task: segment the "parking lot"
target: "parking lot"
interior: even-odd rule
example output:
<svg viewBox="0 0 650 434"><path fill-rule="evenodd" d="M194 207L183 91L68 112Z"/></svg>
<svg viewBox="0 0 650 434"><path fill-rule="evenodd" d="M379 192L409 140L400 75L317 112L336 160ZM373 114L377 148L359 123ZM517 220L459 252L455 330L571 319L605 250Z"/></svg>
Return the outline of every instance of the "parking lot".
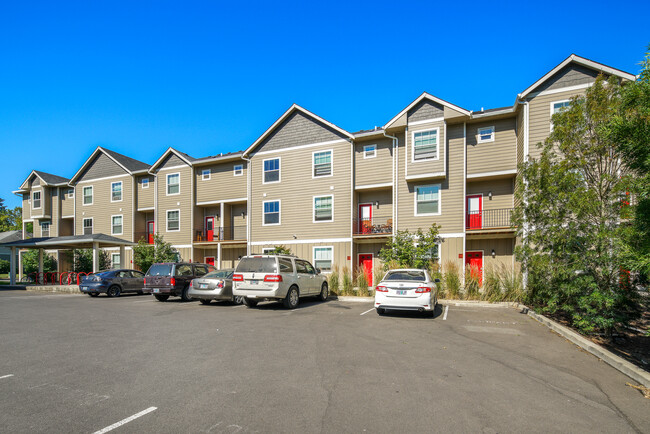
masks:
<svg viewBox="0 0 650 434"><path fill-rule="evenodd" d="M0 427L3 432L144 432L333 432L650 432L650 401L624 383L631 380L513 308L451 306L437 310L433 319L414 313L378 316L370 303L304 301L297 310L286 310L278 303L264 303L253 309L226 303L204 305L173 300L161 303L148 296L97 297L0 291Z"/></svg>

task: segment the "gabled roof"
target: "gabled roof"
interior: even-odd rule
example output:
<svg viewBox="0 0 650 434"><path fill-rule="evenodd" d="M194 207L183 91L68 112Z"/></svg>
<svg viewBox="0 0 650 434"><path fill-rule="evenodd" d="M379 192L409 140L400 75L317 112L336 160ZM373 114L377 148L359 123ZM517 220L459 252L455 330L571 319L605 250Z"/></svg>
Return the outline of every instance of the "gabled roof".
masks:
<svg viewBox="0 0 650 434"><path fill-rule="evenodd" d="M575 63L586 67L595 70L611 75L617 76L632 81L636 80L636 76L621 70L578 56L576 54L572 54L542 77L518 95L518 99L523 99L534 90L570 63Z"/></svg>
<svg viewBox="0 0 650 434"><path fill-rule="evenodd" d="M175 149L171 147L169 147L153 165L149 168L149 172L153 172L171 153L175 155L186 163L191 167L197 159Z"/></svg>
<svg viewBox="0 0 650 434"><path fill-rule="evenodd" d="M385 130L390 127L400 118L424 99L440 104L468 116L470 115L470 111L453 104L429 94L427 92L423 92L420 96L389 121L382 127Z"/></svg>
<svg viewBox="0 0 650 434"><path fill-rule="evenodd" d="M311 117L324 124L336 131L346 136L351 139L355 137L350 133L313 113L294 103L285 113L281 116L250 146L243 153L242 157L247 157L250 152L251 152L281 124L286 119L295 111L299 111L308 116Z"/></svg>
<svg viewBox="0 0 650 434"><path fill-rule="evenodd" d="M20 189L24 189L29 179L34 175L35 175L43 181L44 185L59 186L68 184L70 180L66 178L60 176L47 173L40 171L33 170L29 175L24 181L21 185Z"/></svg>
<svg viewBox="0 0 650 434"><path fill-rule="evenodd" d="M128 173L132 174L146 170L150 167L147 164L99 146L98 146L88 159L84 163L81 167L70 180L71 184L75 182L79 176L83 173L88 166L95 158L101 152L112 160Z"/></svg>

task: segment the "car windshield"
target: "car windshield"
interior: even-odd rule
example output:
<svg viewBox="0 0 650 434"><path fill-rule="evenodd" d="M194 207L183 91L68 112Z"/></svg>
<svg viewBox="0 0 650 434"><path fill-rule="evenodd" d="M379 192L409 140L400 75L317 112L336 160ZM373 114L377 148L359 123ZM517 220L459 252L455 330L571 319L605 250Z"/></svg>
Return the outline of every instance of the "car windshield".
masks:
<svg viewBox="0 0 650 434"><path fill-rule="evenodd" d="M207 274L202 277L204 278L219 278L224 279L231 278L232 276L232 271L225 271L221 270L223 271L215 271L208 273Z"/></svg>
<svg viewBox="0 0 650 434"><path fill-rule="evenodd" d="M171 275L172 271L172 265L170 264L153 264L149 269L147 273L147 276L167 276Z"/></svg>
<svg viewBox="0 0 650 434"><path fill-rule="evenodd" d="M239 263L236 270L238 273L245 272L270 273L277 273L276 260L274 257L244 257Z"/></svg>
<svg viewBox="0 0 650 434"><path fill-rule="evenodd" d="M384 278L385 281L398 281L396 280L405 281L425 281L426 277L423 271L417 270L411 271L397 271L389 272Z"/></svg>

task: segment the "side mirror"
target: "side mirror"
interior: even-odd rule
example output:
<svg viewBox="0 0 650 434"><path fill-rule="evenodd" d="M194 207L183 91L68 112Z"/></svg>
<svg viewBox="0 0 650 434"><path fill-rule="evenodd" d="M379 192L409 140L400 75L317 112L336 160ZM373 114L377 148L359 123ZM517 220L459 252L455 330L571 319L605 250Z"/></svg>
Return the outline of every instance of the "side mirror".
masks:
<svg viewBox="0 0 650 434"><path fill-rule="evenodd" d="M434 280L435 283L439 283L442 281L438 278L437 278L435 279Z"/></svg>
<svg viewBox="0 0 650 434"><path fill-rule="evenodd" d="M320 268L316 268L316 274L321 274L321 269Z"/></svg>

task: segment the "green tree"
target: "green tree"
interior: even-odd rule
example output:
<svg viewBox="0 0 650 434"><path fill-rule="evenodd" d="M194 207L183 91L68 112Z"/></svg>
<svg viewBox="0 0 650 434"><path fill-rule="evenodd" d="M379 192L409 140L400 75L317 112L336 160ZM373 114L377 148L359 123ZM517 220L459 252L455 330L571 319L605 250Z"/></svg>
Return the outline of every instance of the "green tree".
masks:
<svg viewBox="0 0 650 434"><path fill-rule="evenodd" d="M24 274L28 274L38 272L39 264L39 254L37 249L29 250L22 255L23 264L23 268ZM55 258L44 253L43 256L43 272L56 272L58 264Z"/></svg>
<svg viewBox="0 0 650 434"><path fill-rule="evenodd" d="M388 242L385 247L380 250L379 257L388 268L389 263L394 263L403 268L414 268L425 269L430 265L430 261L438 256L437 248L440 242L439 231L439 226L434 224L425 233L419 228L414 234L406 230L396 232L394 239Z"/></svg>
<svg viewBox="0 0 650 434"><path fill-rule="evenodd" d="M0 232L15 230L22 230L22 210L19 206L12 209L7 208L4 204L4 199L0 197Z"/></svg>
<svg viewBox="0 0 650 434"><path fill-rule="evenodd" d="M179 253L172 247L170 243L165 242L162 236L158 234L154 234L154 244L148 244L147 240L141 238L133 249L133 262L136 267L144 272L146 272L153 263L170 262L174 262L179 260Z"/></svg>
<svg viewBox="0 0 650 434"><path fill-rule="evenodd" d="M529 302L543 311L562 314L575 326L587 334L601 329L610 335L616 326L623 325L639 315L639 306L634 293L619 283L624 250L622 241L628 229L620 223L624 207L620 199L625 195L631 174L626 163L626 155L619 150L611 139L610 119L619 113L621 105L621 85L614 77L607 80L601 76L582 96L573 98L569 107L553 116L553 130L544 144L538 144L543 150L540 158L524 164L518 190L519 205L514 214L515 223L524 239L523 246L517 247L517 255L528 274Z"/></svg>
<svg viewBox="0 0 650 434"><path fill-rule="evenodd" d="M93 270L93 249L75 249L73 252L73 271L78 272L91 273ZM110 269L112 265L108 251L103 250L99 250L99 270L101 271Z"/></svg>
<svg viewBox="0 0 650 434"><path fill-rule="evenodd" d="M268 253L274 255L286 254L284 255L290 255L292 254L290 249L283 245L275 245L274 248L275 249Z"/></svg>

